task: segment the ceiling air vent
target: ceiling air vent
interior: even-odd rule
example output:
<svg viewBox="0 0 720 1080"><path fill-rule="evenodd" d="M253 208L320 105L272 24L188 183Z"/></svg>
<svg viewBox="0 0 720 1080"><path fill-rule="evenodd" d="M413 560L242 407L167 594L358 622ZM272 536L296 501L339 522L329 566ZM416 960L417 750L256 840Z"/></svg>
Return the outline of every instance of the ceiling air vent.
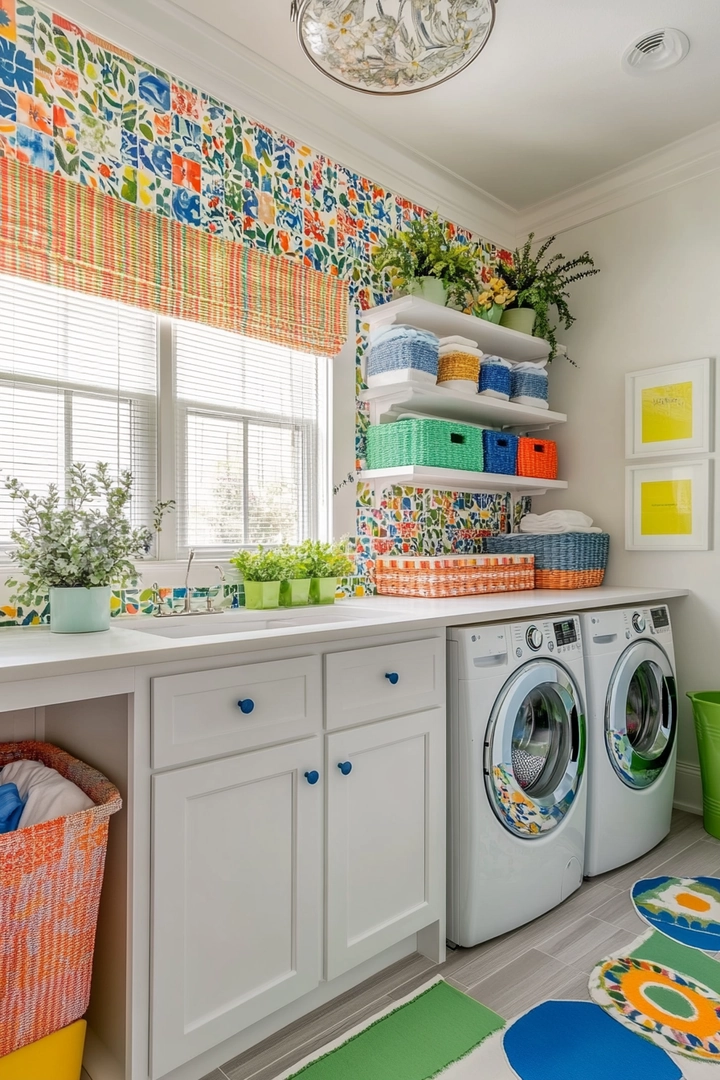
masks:
<svg viewBox="0 0 720 1080"><path fill-rule="evenodd" d="M690 46L689 40L683 32L673 28L662 28L640 37L630 45L623 55L622 66L627 73L638 75L650 74L673 66L681 62L689 52Z"/></svg>

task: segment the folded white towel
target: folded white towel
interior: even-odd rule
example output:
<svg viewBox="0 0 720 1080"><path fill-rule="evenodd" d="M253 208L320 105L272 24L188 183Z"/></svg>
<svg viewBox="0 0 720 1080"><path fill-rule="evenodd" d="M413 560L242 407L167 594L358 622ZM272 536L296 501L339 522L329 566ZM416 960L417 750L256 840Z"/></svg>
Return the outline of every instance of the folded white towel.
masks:
<svg viewBox="0 0 720 1080"><path fill-rule="evenodd" d="M484 354L478 349L463 345L441 345L439 349L439 355L441 356L453 353L460 353L472 356L479 360L483 358Z"/></svg>
<svg viewBox="0 0 720 1080"><path fill-rule="evenodd" d="M601 533L602 529L593 526L593 519L582 512L571 510L555 510L542 515L530 514L525 515L520 522L519 531L523 533L536 534L559 534L571 532L584 532Z"/></svg>
<svg viewBox="0 0 720 1080"><path fill-rule="evenodd" d="M476 340L468 339L458 335L450 335L452 336L440 337L440 346L447 345L472 347L477 349L478 343Z"/></svg>
<svg viewBox="0 0 720 1080"><path fill-rule="evenodd" d="M540 409L549 409L549 403L539 398L531 397L523 395L518 395L520 396L511 397L510 401L521 405L530 406Z"/></svg>
<svg viewBox="0 0 720 1080"><path fill-rule="evenodd" d="M547 376L548 373L546 369L548 361L546 358L540 360L531 362L520 362L512 361L511 364L516 371L528 371Z"/></svg>
<svg viewBox="0 0 720 1080"><path fill-rule="evenodd" d="M56 771L40 762L28 760L19 760L7 764L0 773L1 783L15 783L21 798L26 801L18 827L23 828L88 809L94 805L91 799L76 785Z"/></svg>

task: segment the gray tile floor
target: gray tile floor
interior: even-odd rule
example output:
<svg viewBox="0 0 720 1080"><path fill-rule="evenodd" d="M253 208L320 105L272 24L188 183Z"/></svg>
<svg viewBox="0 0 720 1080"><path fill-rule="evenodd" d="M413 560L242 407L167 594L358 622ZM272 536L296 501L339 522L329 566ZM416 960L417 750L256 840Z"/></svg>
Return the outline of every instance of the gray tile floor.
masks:
<svg viewBox="0 0 720 1080"><path fill-rule="evenodd" d="M634 913L628 890L636 880L653 872L683 875L720 875L720 842L705 834L700 817L676 810L670 835L654 850L632 864L586 882L564 904L521 929L477 947L451 951L445 964L437 966L416 954L396 964L222 1066L202 1080L270 1080L330 1040L334 1039L435 975L442 975L447 981L509 1019L551 996L586 999L588 975L597 961L628 944L647 928Z"/></svg>

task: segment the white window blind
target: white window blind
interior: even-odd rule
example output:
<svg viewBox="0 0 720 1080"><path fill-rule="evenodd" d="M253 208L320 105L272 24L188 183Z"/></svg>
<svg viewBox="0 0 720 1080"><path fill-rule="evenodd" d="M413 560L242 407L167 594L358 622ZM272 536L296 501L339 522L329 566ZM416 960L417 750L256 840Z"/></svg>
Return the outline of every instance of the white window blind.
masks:
<svg viewBox="0 0 720 1080"><path fill-rule="evenodd" d="M326 478L327 359L193 323L174 323L178 510L177 518L179 550L195 549L222 554L242 546L294 543L322 532Z"/></svg>
<svg viewBox="0 0 720 1080"><path fill-rule="evenodd" d="M7 547L19 506L10 500L3 484L10 475L40 494L54 481L63 491L69 464L107 462L114 474L129 467L135 479L131 514L134 524L150 524L157 483L157 368L156 319L151 313L31 281L0 275L2 302L0 306L0 545Z"/></svg>

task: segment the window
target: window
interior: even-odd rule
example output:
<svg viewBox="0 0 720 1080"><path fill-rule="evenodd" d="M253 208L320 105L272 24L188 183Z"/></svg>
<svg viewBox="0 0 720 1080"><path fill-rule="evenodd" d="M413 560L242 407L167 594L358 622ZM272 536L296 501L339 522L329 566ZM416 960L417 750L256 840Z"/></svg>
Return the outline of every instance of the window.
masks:
<svg viewBox="0 0 720 1080"><path fill-rule="evenodd" d="M67 467L73 462L106 461L115 472L129 467L135 478L132 514L135 523L147 522L156 496L157 353L155 316L96 298L0 274L2 301L0 308L0 545L8 547L18 508L4 489L5 478L13 475L33 490L43 491L52 481L64 489Z"/></svg>
<svg viewBox="0 0 720 1080"><path fill-rule="evenodd" d="M40 492L52 481L63 487L69 463L107 461L113 471L130 468L136 480L132 511L135 523L149 523L155 498L174 498L177 505L160 538L161 556L168 559L184 556L192 546L201 554L222 557L241 546L270 545L326 534L328 362L323 358L189 322L170 322L138 309L0 274L4 302L0 311L0 481L10 474ZM0 492L0 545L8 546L17 508L3 488Z"/></svg>

